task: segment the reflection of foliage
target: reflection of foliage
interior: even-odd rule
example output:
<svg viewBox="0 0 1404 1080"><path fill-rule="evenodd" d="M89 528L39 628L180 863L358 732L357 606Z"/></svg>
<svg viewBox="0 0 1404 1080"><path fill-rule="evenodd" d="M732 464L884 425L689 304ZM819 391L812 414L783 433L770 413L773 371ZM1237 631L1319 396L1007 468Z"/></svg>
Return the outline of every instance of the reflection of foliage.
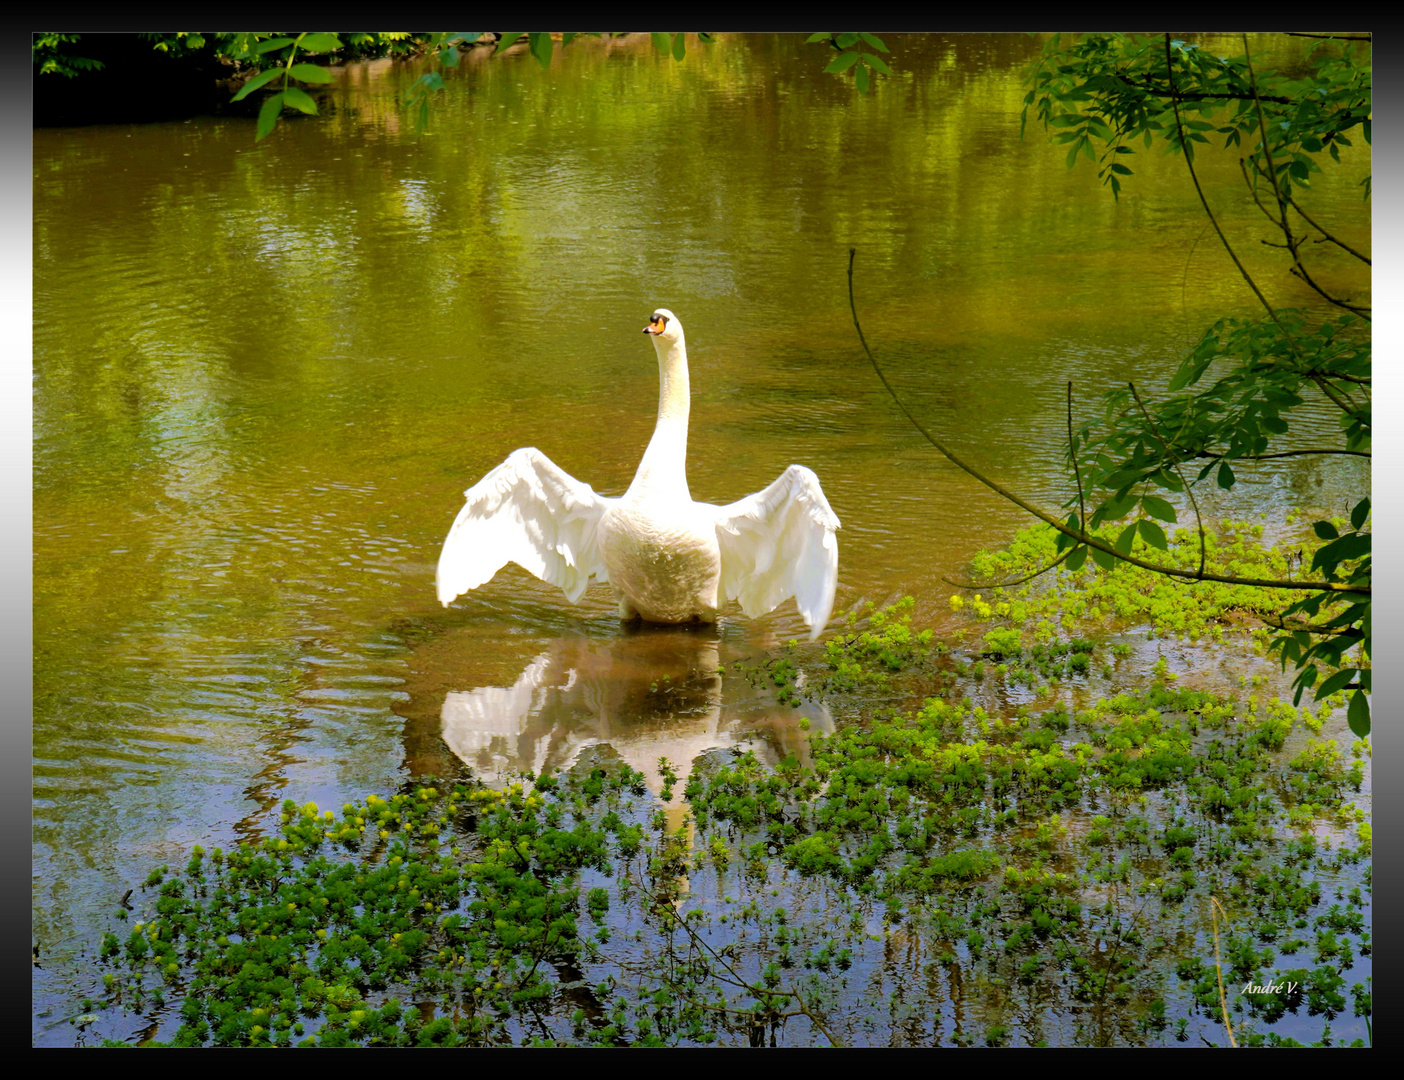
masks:
<svg viewBox="0 0 1404 1080"><path fill-rule="evenodd" d="M415 112L417 127L421 133L428 125L430 93L446 88L439 67L457 68L463 48L492 45L494 54L525 39L530 55L543 67L550 67L557 35L563 49L576 38L621 36L601 33L563 33L439 32L429 33L385 32L344 34L318 33L283 34L229 33L145 33L156 51L176 56L192 55L208 48L241 71L253 74L232 100L238 101L282 76L281 88L261 104L256 140L270 133L284 107L316 115L316 101L292 81L321 84L332 80L312 64L293 62L297 54L335 54L338 60L364 56L425 56L431 61L432 69L419 77L403 99ZM881 39L869 33L813 34L809 42L827 41L838 54L824 70L837 76L853 69L859 92L867 93L871 73L891 74L889 67L875 52L890 52ZM80 71L102 68L101 62L66 54L62 46L78 41L80 34L36 34L33 52L40 74L57 73L71 78ZM679 62L685 59L687 34L654 32L650 36L657 51ZM696 41L711 45L716 35L699 31Z"/></svg>

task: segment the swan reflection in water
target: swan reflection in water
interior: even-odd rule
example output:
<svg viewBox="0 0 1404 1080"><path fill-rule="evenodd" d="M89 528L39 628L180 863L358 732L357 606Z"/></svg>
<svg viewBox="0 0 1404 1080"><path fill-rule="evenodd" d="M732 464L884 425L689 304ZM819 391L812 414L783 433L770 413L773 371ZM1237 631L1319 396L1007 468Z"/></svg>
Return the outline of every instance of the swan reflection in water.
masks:
<svg viewBox="0 0 1404 1080"><path fill-rule="evenodd" d="M825 705L807 702L797 708L778 704L768 680L755 687L740 670L728 667L715 628L642 626L607 639L559 637L529 663L511 687L487 686L447 693L440 712L442 741L487 784L499 786L519 780L519 773L569 769L589 747L606 747L645 778L650 789L661 794L663 783L658 760L665 756L678 776L670 817L681 818L680 798L697 756L716 748L750 749L762 762L772 765L790 755L808 764L808 732L801 730L800 719L808 717L810 731L830 733L835 725Z"/></svg>

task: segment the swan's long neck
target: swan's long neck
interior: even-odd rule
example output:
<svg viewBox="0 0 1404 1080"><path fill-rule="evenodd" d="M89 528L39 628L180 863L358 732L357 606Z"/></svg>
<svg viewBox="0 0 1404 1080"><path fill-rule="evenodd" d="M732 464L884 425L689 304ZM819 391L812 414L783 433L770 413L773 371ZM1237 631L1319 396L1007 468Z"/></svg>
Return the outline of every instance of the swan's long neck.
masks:
<svg viewBox="0 0 1404 1080"><path fill-rule="evenodd" d="M630 496L648 491L662 497L690 499L685 470L690 399L690 387L684 338L680 335L676 341L667 345L655 339L655 348L658 353L660 374L660 398L656 428L629 491Z"/></svg>

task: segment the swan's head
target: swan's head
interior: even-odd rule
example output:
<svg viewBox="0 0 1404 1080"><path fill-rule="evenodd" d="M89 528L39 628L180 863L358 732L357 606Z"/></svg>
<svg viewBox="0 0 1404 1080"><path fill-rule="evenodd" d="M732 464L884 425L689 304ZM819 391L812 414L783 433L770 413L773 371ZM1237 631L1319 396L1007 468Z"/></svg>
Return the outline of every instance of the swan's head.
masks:
<svg viewBox="0 0 1404 1080"><path fill-rule="evenodd" d="M649 334L655 338L655 343L670 345L681 341L683 336L681 324L673 313L669 310L660 308L656 310L651 317L649 325L642 329L644 333Z"/></svg>

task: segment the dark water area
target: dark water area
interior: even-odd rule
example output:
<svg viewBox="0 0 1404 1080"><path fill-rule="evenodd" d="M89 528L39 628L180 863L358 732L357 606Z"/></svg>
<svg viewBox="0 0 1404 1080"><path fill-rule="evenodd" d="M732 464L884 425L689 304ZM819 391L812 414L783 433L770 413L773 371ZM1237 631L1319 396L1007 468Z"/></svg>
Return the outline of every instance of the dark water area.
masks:
<svg viewBox="0 0 1404 1080"><path fill-rule="evenodd" d="M633 634L620 627L608 588L593 587L578 606L514 566L444 610L434 598L434 564L465 489L519 446L534 446L603 495L623 493L654 427L657 362L639 329L654 307L670 307L687 327L693 389L688 474L694 498L724 504L766 486L792 461L813 468L842 523L835 626L851 608L915 596L915 624L950 629L949 584L977 550L1004 542L1029 519L938 456L907 424L862 357L848 312L847 251L857 248L855 291L868 339L905 404L975 466L1051 508L1063 503L1066 381L1086 414L1115 386L1160 387L1215 318L1253 315L1253 298L1214 239L1179 160L1141 153L1118 202L1033 125L1021 140L1022 76L1041 46L1030 36L892 35L894 76L865 98L828 74L801 36L728 36L675 64L641 36L572 43L545 72L522 50L467 56L419 134L399 100L423 68L381 60L338 66L317 118L288 117L261 143L250 119L223 117L34 131L34 594L33 933L45 959L34 980L35 1043L71 1043L70 1003L93 990L87 962L114 903L153 864L179 861L190 845L262 836L283 797L331 806L423 776L538 769L603 743L637 766L745 743L776 759L804 751L796 723L833 730L823 706L781 712L729 668L805 632L792 603L754 621L734 607L707 633ZM1312 459L1261 466L1208 512L1281 528L1290 509L1345 513L1369 466ZM1271 236L1231 160L1204 153L1202 169L1218 213L1279 303L1313 308L1317 298L1256 241ZM1371 167L1363 148L1313 187L1319 211L1369 240L1357 184ZM1324 272L1357 297L1369 296L1369 276L1328 257ZM1325 408L1292 434L1308 446L1336 432Z"/></svg>

